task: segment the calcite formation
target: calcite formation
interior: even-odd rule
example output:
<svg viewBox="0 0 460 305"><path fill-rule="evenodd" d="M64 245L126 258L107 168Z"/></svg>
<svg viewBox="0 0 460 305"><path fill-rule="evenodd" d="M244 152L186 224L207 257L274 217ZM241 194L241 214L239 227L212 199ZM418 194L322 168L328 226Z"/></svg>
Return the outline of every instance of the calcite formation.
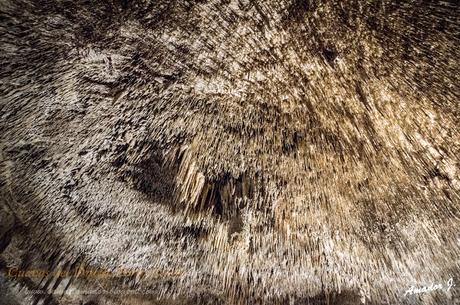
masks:
<svg viewBox="0 0 460 305"><path fill-rule="evenodd" d="M0 0L0 300L0 304L115 304L460 304L460 103L460 10L457 1L323 0L103 0Z"/></svg>

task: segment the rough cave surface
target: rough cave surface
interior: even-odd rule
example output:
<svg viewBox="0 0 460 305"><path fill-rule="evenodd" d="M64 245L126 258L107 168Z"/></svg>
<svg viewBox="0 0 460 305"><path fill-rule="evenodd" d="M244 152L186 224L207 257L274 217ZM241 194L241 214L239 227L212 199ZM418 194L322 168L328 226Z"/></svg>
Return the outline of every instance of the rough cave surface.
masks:
<svg viewBox="0 0 460 305"><path fill-rule="evenodd" d="M0 305L41 304L71 305L186 304L460 304L460 104L460 11L457 1L219 0L201 1L169 0L98 1L68 0L0 0ZM405 294L408 288L446 282L450 277L458 284L449 289L414 295ZM98 270L98 275L71 273L76 270ZM22 276L20 270L36 271Z"/></svg>

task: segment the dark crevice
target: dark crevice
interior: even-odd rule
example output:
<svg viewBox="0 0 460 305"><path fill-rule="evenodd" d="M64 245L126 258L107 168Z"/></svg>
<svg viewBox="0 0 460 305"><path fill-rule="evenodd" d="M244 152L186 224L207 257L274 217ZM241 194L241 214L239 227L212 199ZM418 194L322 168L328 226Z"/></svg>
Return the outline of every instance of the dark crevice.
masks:
<svg viewBox="0 0 460 305"><path fill-rule="evenodd" d="M334 62L338 55L336 50L332 47L326 47L322 49L322 55L323 57L329 65L333 66L334 64Z"/></svg>

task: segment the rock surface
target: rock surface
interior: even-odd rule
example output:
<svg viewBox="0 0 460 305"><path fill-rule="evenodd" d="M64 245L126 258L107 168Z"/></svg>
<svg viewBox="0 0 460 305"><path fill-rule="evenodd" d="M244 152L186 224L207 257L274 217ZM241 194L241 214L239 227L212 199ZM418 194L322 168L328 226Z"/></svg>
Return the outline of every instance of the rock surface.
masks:
<svg viewBox="0 0 460 305"><path fill-rule="evenodd" d="M458 287L410 296L404 293L408 288L460 280L460 129L459 82L460 9L456 1L357 1L281 0L261 1L235 0L186 1L166 0L100 1L66 0L0 0L0 169L1 265L0 292L14 304L30 304L31 300L53 304L384 304L455 304L459 297ZM105 279L94 276L56 276L54 271L79 269L111 273ZM40 277L7 275L12 268L50 272ZM122 269L130 271L129 276L113 276ZM66 290L62 297L54 291ZM99 293L83 295L85 290Z"/></svg>

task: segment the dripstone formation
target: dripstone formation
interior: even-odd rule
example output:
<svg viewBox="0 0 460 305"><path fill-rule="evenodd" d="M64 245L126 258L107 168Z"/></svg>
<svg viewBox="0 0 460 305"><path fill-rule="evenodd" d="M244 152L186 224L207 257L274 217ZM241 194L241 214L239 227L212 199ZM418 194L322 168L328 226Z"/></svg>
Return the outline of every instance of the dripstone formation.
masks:
<svg viewBox="0 0 460 305"><path fill-rule="evenodd" d="M205 1L166 0L0 0L0 305L39 304L73 305L182 304L429 304L460 304L460 9L457 1L323 0L215 0ZM415 293L413 289L433 285L440 289Z"/></svg>

